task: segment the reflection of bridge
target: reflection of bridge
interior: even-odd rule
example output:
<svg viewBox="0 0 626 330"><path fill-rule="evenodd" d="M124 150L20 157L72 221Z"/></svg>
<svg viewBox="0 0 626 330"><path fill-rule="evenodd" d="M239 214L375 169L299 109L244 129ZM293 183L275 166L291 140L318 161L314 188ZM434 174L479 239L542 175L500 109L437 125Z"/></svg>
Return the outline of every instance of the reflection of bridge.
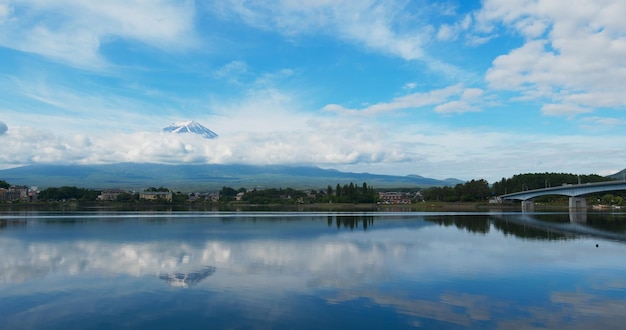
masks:
<svg viewBox="0 0 626 330"><path fill-rule="evenodd" d="M586 200L580 196L601 192L615 191L620 190L626 190L626 181L609 181L607 182L591 183L571 185L565 185L554 187L523 191L499 196L500 200L522 200L522 209L527 209L532 207L532 201L529 200L536 197L550 195L560 195L569 196L569 208L586 208Z"/></svg>
<svg viewBox="0 0 626 330"><path fill-rule="evenodd" d="M567 235L582 235L590 237L594 237L622 242L626 242L626 233L615 232L594 228L586 224L586 211L580 212L570 212L570 223L544 221L537 218L528 213L504 214L498 215L494 215L494 218L507 222L515 223L521 225L549 232L555 232Z"/></svg>

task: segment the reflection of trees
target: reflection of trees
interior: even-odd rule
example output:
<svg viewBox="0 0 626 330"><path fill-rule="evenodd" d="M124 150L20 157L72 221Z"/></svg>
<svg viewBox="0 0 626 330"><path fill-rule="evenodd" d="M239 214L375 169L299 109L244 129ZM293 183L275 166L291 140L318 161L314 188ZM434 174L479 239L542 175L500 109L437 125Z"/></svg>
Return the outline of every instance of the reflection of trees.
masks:
<svg viewBox="0 0 626 330"><path fill-rule="evenodd" d="M373 225L374 221L374 217L369 215L349 216L327 216L327 222L329 227L333 225L333 221L338 229L344 228L348 228L353 231L355 228L359 228L359 223L362 229L366 231L368 227Z"/></svg>
<svg viewBox="0 0 626 330"><path fill-rule="evenodd" d="M623 214L621 215L605 216L597 214L589 214L586 222L582 223L569 221L570 214L522 214L512 215L501 215L493 222L495 227L500 227L503 232L513 234L520 237L542 239L563 239L581 235L597 237L624 242L626 239L624 232L626 226L623 222L624 218Z"/></svg>
<svg viewBox="0 0 626 330"><path fill-rule="evenodd" d="M176 287L184 287L186 288L194 285L198 283L204 279L210 276L216 271L216 267L208 266L198 271L193 271L185 273L181 272L167 273L160 273L159 278L165 281L170 285Z"/></svg>
<svg viewBox="0 0 626 330"><path fill-rule="evenodd" d="M623 214L589 214L586 224L588 226L596 229L619 233L626 233L626 222Z"/></svg>
<svg viewBox="0 0 626 330"><path fill-rule="evenodd" d="M533 214L533 218L544 222L555 223L569 223L570 221L570 217L568 213L547 213L545 214Z"/></svg>
<svg viewBox="0 0 626 330"><path fill-rule="evenodd" d="M472 233L487 234L493 223L493 228L507 235L512 235L516 237L529 239L552 240L560 240L569 237L565 234L551 230L547 227L543 228L536 226L532 226L521 221L514 221L510 219L495 219L485 215L467 216L460 216L440 215L440 216L425 217L425 221L433 222L446 227L454 226L458 228ZM546 223L558 223L565 222L569 223L569 219L567 213L565 216L557 215L553 218L548 217L551 215L545 215ZM542 220L535 220L538 222L544 221Z"/></svg>
<svg viewBox="0 0 626 330"><path fill-rule="evenodd" d="M0 230L10 227L17 226L22 227L26 226L26 221L24 220L0 220Z"/></svg>
<svg viewBox="0 0 626 330"><path fill-rule="evenodd" d="M467 230L468 232L485 234L489 232L490 227L490 223L488 218L484 216L461 216L439 215L441 216L426 217L425 220L431 222L447 227L455 225L457 228Z"/></svg>
<svg viewBox="0 0 626 330"><path fill-rule="evenodd" d="M557 232L547 229L543 229L534 227L521 223L514 222L500 219L494 219L493 223L493 227L502 232L506 235L512 235L516 237L528 239L545 240L563 240L572 237L561 233Z"/></svg>

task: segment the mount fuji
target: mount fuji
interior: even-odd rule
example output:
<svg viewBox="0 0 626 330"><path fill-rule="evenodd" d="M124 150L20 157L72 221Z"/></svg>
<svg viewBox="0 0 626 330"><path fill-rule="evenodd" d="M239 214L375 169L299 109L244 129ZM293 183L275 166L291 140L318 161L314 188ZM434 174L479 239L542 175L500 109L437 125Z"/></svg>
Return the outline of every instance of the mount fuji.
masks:
<svg viewBox="0 0 626 330"><path fill-rule="evenodd" d="M202 125L194 121L180 121L174 123L167 127L163 128L163 132L175 133L179 134L180 133L191 133L200 135L207 139L215 139L218 135L214 132Z"/></svg>

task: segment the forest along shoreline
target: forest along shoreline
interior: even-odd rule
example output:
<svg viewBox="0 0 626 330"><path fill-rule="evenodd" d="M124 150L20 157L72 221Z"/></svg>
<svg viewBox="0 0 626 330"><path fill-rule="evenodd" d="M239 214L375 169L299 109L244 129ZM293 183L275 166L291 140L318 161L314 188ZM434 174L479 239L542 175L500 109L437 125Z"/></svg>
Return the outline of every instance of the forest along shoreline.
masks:
<svg viewBox="0 0 626 330"><path fill-rule="evenodd" d="M292 212L478 212L493 211L514 212L521 211L520 203L490 204L483 202L420 202L411 204L389 205L374 203L323 203L301 204L250 204L237 202L221 203L189 203L183 204L161 203L144 203L140 204L123 202L108 203L94 202L64 201L66 202L46 202L24 203L0 204L0 212L40 211L61 212L88 211L128 211L191 212L257 212L261 211ZM567 202L562 203L540 204L536 206L535 211L552 211L559 212L568 210Z"/></svg>
<svg viewBox="0 0 626 330"><path fill-rule="evenodd" d="M325 188L300 190L291 188L237 189L225 186L219 191L185 193L164 187L150 187L141 191L114 189L91 189L72 186L50 187L40 191L35 187L19 186L0 180L0 211L27 210L52 211L69 211L108 210L131 211L154 210L192 211L308 211L333 212L337 211L430 212L480 211L491 210L522 211L519 201L499 203L497 196L518 191L570 184L609 181L615 178L592 175L578 175L562 173L535 173L531 174L521 174L490 184L484 179L472 180L452 186L422 188L416 187L404 187L378 189L364 182L360 185L356 183L329 185ZM622 190L601 195L586 196L588 207L594 209L604 206L617 209L626 206L626 196ZM568 196L547 195L533 199L536 211L563 211L569 209Z"/></svg>

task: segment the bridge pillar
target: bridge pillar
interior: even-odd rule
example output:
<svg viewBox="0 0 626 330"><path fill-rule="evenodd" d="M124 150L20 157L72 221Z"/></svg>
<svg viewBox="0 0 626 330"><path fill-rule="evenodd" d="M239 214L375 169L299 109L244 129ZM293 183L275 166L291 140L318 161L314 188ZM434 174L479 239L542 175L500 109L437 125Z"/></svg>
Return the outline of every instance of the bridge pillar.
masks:
<svg viewBox="0 0 626 330"><path fill-rule="evenodd" d="M570 197L569 200L569 208L572 209L586 209L587 207L586 203L586 199L583 197Z"/></svg>
<svg viewBox="0 0 626 330"><path fill-rule="evenodd" d="M570 222L575 223L586 223L587 221L587 210L585 209L570 209L569 214Z"/></svg>
<svg viewBox="0 0 626 330"><path fill-rule="evenodd" d="M522 211L531 211L531 212L535 210L535 206L533 201L531 200L523 200L522 203Z"/></svg>

